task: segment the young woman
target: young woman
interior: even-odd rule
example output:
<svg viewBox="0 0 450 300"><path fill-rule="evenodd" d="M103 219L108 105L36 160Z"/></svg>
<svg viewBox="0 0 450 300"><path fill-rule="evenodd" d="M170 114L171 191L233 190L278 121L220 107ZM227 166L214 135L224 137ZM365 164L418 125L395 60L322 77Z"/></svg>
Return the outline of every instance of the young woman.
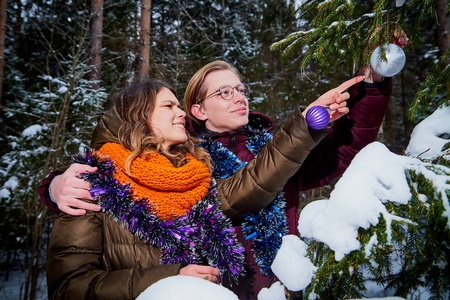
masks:
<svg viewBox="0 0 450 300"><path fill-rule="evenodd" d="M185 131L185 112L181 110L174 89L164 81L153 80L133 85L118 94L111 109L118 117L115 122L119 132L97 151L81 154L73 160L98 168L97 172L82 174L82 178L91 185L91 191L99 201L102 212L89 211L84 216L73 216L62 214L56 219L50 240L46 268L47 272L48 294L50 299L133 299L154 282L166 277L176 275L195 276L215 282L224 275L232 280L242 274L243 248L237 241L230 223L221 212L214 180L210 176L211 165L210 158L205 149L194 146L194 141Z"/></svg>

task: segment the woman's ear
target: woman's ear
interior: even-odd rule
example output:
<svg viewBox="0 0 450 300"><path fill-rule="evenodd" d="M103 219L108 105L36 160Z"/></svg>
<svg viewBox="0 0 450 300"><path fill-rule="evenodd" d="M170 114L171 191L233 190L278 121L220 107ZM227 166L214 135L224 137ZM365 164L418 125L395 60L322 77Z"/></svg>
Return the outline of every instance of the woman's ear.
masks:
<svg viewBox="0 0 450 300"><path fill-rule="evenodd" d="M206 121L208 119L206 114L203 111L203 109L200 104L194 104L193 106L192 104L191 111L192 115L199 120L204 121Z"/></svg>

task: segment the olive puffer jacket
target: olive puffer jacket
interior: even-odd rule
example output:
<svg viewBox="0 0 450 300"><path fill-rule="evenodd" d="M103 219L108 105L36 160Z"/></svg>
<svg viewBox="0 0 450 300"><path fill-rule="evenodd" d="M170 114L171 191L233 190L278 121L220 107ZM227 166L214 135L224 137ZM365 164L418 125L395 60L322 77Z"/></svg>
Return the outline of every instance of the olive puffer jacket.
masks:
<svg viewBox="0 0 450 300"><path fill-rule="evenodd" d="M160 250L150 246L126 230L108 215L101 212L88 212L85 216L77 217L61 213L56 219L49 246L47 261L47 271L48 293L50 298L87 299L133 299L147 287L158 280L179 273L180 265L159 265ZM307 125L300 111L296 110L260 153L257 158L242 168L232 177L217 181L218 195L223 210L228 217L237 217L248 211L256 211L266 206L283 187L288 179L298 170L309 153L326 134L327 130L311 130ZM94 132L92 146L97 149L106 142L114 142L119 122L117 114L112 108L102 118ZM42 200L56 212L55 205L49 200L48 188L52 178L59 173L55 173L48 177L39 190Z"/></svg>
<svg viewBox="0 0 450 300"><path fill-rule="evenodd" d="M83 216L72 216L62 213L55 221L49 245L47 260L47 273L48 295L49 299L134 299L151 284L163 278L179 274L180 264L168 265L159 265L160 253L158 248L150 245L131 233L106 213L89 211Z"/></svg>

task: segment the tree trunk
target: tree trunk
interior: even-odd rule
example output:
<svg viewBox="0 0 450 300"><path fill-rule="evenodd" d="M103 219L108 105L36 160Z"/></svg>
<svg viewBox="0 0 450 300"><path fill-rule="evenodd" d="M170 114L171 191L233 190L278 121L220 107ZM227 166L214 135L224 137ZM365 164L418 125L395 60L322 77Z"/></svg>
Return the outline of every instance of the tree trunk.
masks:
<svg viewBox="0 0 450 300"><path fill-rule="evenodd" d="M98 89L99 85L98 81L101 79L101 57L102 39L103 17L103 0L94 0L92 3L92 14L91 33L92 33L90 49L91 61L91 69L90 78L93 82L92 86L94 89Z"/></svg>
<svg viewBox="0 0 450 300"><path fill-rule="evenodd" d="M28 276L29 292L29 296L24 299L32 300L36 299L37 295L38 280L40 273L41 263L43 226L47 209L40 200L39 202L37 194L36 192L33 198L35 200L32 206L34 209L33 213L34 213L33 227L29 229L32 238L32 242L30 251L31 255L30 259Z"/></svg>
<svg viewBox="0 0 450 300"><path fill-rule="evenodd" d="M19 49L21 46L22 45L20 37L21 37L22 31L23 20L22 13L22 0L16 0L15 5L17 8L15 14L16 21L14 25L15 33L14 41L16 49Z"/></svg>
<svg viewBox="0 0 450 300"><path fill-rule="evenodd" d="M146 78L148 78L149 72L149 59L150 37L150 31L151 9L151 0L142 0L141 12L140 33L139 57L139 61L137 77L138 81L142 81Z"/></svg>
<svg viewBox="0 0 450 300"><path fill-rule="evenodd" d="M446 15L446 8L450 2L447 0L436 0L436 8L438 27L438 46L441 53L444 53L450 46L450 17ZM447 64L449 64L450 60L447 60Z"/></svg>
<svg viewBox="0 0 450 300"><path fill-rule="evenodd" d="M223 0L222 0L222 4L221 2L222 8L222 55L224 55L226 50L226 20L227 20L225 11L226 9L225 1Z"/></svg>
<svg viewBox="0 0 450 300"><path fill-rule="evenodd" d="M5 36L6 16L6 12L7 0L0 0L0 110L2 106L1 104L2 102L2 86L4 74L4 58L5 40Z"/></svg>

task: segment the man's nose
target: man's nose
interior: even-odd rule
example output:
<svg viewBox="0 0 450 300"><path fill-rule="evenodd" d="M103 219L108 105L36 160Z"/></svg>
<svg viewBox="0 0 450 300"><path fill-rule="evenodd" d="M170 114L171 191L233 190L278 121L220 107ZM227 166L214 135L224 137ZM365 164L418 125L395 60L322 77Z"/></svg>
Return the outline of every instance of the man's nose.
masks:
<svg viewBox="0 0 450 300"><path fill-rule="evenodd" d="M233 90L233 96L232 100L235 102L241 102L245 100L245 96L239 92L238 91L235 87Z"/></svg>

